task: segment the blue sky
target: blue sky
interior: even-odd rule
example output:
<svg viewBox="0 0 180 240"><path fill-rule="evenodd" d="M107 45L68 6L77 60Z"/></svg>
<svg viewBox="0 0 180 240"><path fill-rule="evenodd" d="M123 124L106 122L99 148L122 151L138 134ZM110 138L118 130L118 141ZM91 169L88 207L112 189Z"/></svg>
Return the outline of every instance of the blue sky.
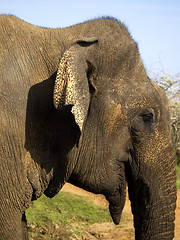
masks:
<svg viewBox="0 0 180 240"><path fill-rule="evenodd" d="M48 27L64 27L102 16L113 16L125 23L131 34L138 44L141 56L147 71L150 74L167 74L174 76L180 73L180 0L123 0L93 0L89 1L81 0L33 0L29 1L21 0L0 0L0 13L12 14L24 20L36 25Z"/></svg>

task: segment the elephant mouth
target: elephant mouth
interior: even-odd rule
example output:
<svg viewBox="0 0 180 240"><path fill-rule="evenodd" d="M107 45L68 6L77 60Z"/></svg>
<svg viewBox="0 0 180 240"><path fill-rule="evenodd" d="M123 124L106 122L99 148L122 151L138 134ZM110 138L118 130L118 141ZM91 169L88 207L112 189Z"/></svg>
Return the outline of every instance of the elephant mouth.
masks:
<svg viewBox="0 0 180 240"><path fill-rule="evenodd" d="M108 199L107 197L107 199L109 202L109 209L113 222L117 225L119 224L121 217L122 213L125 203L126 197L125 197L121 195L116 195L118 196L112 196ZM125 196L127 195L125 194L124 194Z"/></svg>
<svg viewBox="0 0 180 240"><path fill-rule="evenodd" d="M109 211L111 215L113 222L117 225L119 224L126 199L126 183L125 172L124 170L121 174L120 180L120 184L118 190L114 191L112 194L106 195L106 198L109 203Z"/></svg>

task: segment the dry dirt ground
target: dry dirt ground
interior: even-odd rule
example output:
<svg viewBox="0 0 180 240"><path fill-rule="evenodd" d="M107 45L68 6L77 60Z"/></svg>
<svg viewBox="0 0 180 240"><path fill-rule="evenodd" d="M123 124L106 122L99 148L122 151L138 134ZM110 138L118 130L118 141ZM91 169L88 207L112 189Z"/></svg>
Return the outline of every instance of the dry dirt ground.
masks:
<svg viewBox="0 0 180 240"><path fill-rule="evenodd" d="M119 227L117 227L112 223L107 223L95 224L84 233L83 237L79 238L75 236L70 239L91 240L95 240L99 239L104 240L115 240L119 239L124 240L133 240L134 238L133 218L131 212L130 203L128 199L126 201L125 207L123 211L125 216L125 221L122 222ZM91 193L85 191L70 184L66 183L62 190L63 191L74 193L79 195L88 196L88 199L98 205L105 206L103 207L108 207L108 203L102 195L95 195ZM175 240L179 240L180 238L180 191L178 191L177 205L176 212L176 217L175 226L176 224L175 233Z"/></svg>

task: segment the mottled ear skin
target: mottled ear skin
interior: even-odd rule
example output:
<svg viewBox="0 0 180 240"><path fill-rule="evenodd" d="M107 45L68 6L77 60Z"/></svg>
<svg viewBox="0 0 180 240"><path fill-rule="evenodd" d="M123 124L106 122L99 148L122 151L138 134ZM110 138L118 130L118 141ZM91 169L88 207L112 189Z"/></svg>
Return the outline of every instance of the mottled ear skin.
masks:
<svg viewBox="0 0 180 240"><path fill-rule="evenodd" d="M97 39L93 38L86 38L88 39L81 40L69 47L63 54L60 60L55 83L54 90L54 94L53 98L54 104L57 109L61 109L64 105L68 105L72 106L71 112L74 116L76 124L78 125L81 131L82 131L84 121L87 115L90 102L90 95L88 82L87 75L87 53L88 47L97 42Z"/></svg>

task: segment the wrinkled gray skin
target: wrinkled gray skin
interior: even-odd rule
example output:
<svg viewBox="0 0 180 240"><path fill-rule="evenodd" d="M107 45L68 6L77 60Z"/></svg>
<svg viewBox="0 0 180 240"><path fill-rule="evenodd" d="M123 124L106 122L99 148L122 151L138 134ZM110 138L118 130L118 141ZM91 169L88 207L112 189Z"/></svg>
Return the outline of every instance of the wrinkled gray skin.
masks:
<svg viewBox="0 0 180 240"><path fill-rule="evenodd" d="M174 235L174 217L176 197L175 174L175 163L170 135L168 105L167 100L163 92L154 84L148 78L139 55L137 47L122 24L112 19L102 19L91 21L64 29L49 29L37 27L24 22L12 16L0 15L0 22L0 129L0 232L0 239L16 240L27 239L25 212L31 201L40 197L42 193L52 198L61 188L66 180L91 192L104 194L109 202L110 213L115 224L119 223L121 214L125 201L125 189L127 180L134 221L136 239L172 239Z"/></svg>

